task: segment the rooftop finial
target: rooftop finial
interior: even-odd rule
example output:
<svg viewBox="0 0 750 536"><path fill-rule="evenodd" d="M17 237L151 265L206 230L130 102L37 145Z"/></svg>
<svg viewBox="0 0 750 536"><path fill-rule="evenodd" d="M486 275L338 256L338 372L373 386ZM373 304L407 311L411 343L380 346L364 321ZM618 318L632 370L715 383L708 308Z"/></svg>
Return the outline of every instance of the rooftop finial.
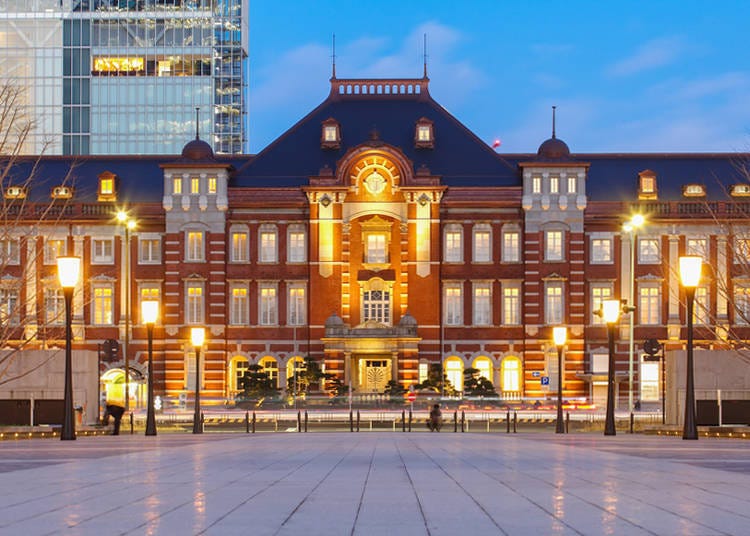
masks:
<svg viewBox="0 0 750 536"><path fill-rule="evenodd" d="M336 48L335 32L332 37L332 78L335 79L336 77L336 55L335 46Z"/></svg>
<svg viewBox="0 0 750 536"><path fill-rule="evenodd" d="M198 107L196 107L196 119L195 123L196 127L196 140L199 139L199 112L200 108Z"/></svg>
<svg viewBox="0 0 750 536"><path fill-rule="evenodd" d="M555 119L556 111L556 107L554 104L552 107L552 138L555 139L556 137L556 128L555 124L556 118Z"/></svg>
<svg viewBox="0 0 750 536"><path fill-rule="evenodd" d="M423 48L424 68L424 78L427 78L427 35L426 32L423 36Z"/></svg>

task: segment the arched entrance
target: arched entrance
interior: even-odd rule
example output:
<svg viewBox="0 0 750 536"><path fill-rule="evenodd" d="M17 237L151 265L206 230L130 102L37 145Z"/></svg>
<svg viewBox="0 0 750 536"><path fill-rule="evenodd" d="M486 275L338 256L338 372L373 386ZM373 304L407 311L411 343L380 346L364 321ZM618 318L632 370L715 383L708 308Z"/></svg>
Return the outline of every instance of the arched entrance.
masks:
<svg viewBox="0 0 750 536"><path fill-rule="evenodd" d="M100 406L103 407L108 402L114 402L124 405L125 401L125 373L123 369L119 368L114 368L106 371L100 376ZM145 377L138 371L131 367L128 384L130 409L135 409L145 407L147 394L147 388Z"/></svg>

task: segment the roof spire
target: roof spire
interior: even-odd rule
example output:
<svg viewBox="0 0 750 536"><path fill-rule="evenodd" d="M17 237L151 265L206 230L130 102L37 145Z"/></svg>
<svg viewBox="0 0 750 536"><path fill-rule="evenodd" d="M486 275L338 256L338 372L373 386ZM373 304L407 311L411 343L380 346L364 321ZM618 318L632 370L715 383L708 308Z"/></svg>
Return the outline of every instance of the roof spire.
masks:
<svg viewBox="0 0 750 536"><path fill-rule="evenodd" d="M336 79L336 53L335 49L336 47L335 32L332 36L332 79Z"/></svg>
<svg viewBox="0 0 750 536"><path fill-rule="evenodd" d="M554 104L552 107L552 139L556 139L556 127L555 123L556 117L555 119L556 111L556 107Z"/></svg>
<svg viewBox="0 0 750 536"><path fill-rule="evenodd" d="M196 118L195 122L196 130L196 140L200 139L199 138L199 112L200 108L198 107L196 107Z"/></svg>
<svg viewBox="0 0 750 536"><path fill-rule="evenodd" d="M423 49L424 71L424 78L427 78L427 35L425 32L423 35Z"/></svg>

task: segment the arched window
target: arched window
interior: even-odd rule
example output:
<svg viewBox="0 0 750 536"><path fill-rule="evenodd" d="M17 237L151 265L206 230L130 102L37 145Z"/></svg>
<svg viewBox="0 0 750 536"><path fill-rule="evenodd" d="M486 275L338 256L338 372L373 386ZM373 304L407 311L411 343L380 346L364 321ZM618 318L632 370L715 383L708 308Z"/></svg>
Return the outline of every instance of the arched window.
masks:
<svg viewBox="0 0 750 536"><path fill-rule="evenodd" d="M474 360L472 367L479 371L479 376L483 377L491 382L493 381L492 366L491 360L487 357L479 357Z"/></svg>
<svg viewBox="0 0 750 536"><path fill-rule="evenodd" d="M463 374L464 368L462 360L457 357L449 357L444 362L444 372L448 379L456 390L461 391L463 390Z"/></svg>
<svg viewBox="0 0 750 536"><path fill-rule="evenodd" d="M291 357L287 363L286 371L286 375L287 379L292 378L294 374L295 370L300 371L305 370L305 362L303 358L299 356Z"/></svg>
<svg viewBox="0 0 750 536"><path fill-rule="evenodd" d="M274 384L278 385L279 371L278 362L274 357L270 356L265 356L257 363L262 367L262 371L266 373L269 379L271 379Z"/></svg>
<svg viewBox="0 0 750 536"><path fill-rule="evenodd" d="M509 392L520 392L521 386L520 376L521 372L521 361L516 357L508 357L503 360L501 366L502 390L504 393Z"/></svg>
<svg viewBox="0 0 750 536"><path fill-rule="evenodd" d="M244 356L235 356L230 362L230 383L229 388L231 392L236 392L243 389L243 384L242 380L246 371L248 370L249 362Z"/></svg>

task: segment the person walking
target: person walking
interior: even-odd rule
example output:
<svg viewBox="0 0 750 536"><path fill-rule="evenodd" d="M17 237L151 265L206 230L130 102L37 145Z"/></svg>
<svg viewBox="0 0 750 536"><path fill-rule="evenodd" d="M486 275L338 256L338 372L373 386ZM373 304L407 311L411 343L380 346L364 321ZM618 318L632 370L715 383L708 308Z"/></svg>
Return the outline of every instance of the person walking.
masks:
<svg viewBox="0 0 750 536"><path fill-rule="evenodd" d="M430 431L434 431L439 432L442 425L442 416L439 403L434 405L430 412L429 416L428 427Z"/></svg>

